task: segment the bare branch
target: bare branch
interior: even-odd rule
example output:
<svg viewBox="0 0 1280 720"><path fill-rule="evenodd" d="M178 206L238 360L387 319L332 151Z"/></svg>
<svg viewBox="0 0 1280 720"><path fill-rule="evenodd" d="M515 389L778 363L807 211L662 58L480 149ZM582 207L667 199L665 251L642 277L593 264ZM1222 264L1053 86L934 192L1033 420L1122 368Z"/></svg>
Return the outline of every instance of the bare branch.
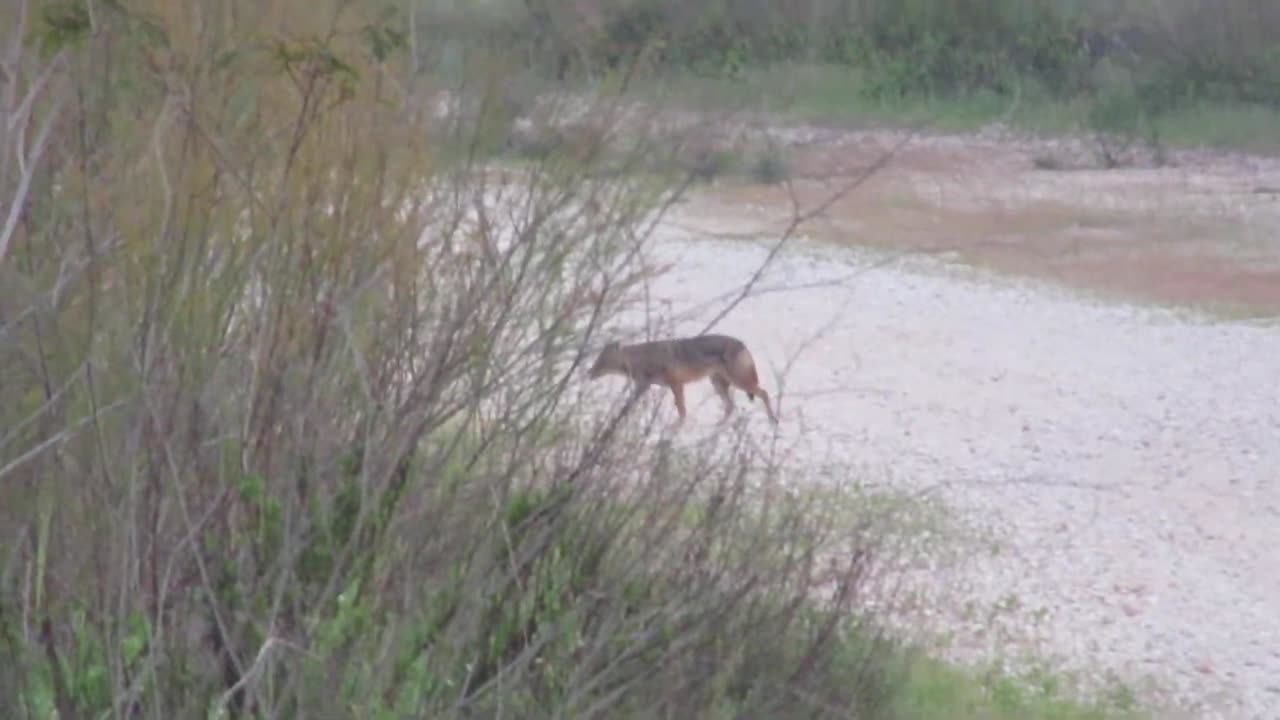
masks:
<svg viewBox="0 0 1280 720"><path fill-rule="evenodd" d="M752 295L757 284L782 250L804 223L823 214L832 206L861 186L890 164L897 154L911 142L926 124L922 123L908 132L896 143L854 178L815 206L806 210L802 209L792 181L788 180L787 185L792 204L792 219L748 280L734 296L703 328L699 333L706 333L710 331L742 302Z"/></svg>

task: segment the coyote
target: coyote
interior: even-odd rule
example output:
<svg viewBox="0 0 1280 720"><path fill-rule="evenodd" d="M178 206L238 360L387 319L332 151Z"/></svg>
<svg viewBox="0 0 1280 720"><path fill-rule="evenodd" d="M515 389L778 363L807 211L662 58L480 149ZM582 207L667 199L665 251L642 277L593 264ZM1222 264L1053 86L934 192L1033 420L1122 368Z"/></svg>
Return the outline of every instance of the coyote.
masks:
<svg viewBox="0 0 1280 720"><path fill-rule="evenodd" d="M624 346L612 341L602 349L589 373L592 380L608 374L616 374L630 377L638 394L654 384L666 385L672 391L680 422L684 422L686 411L683 388L685 384L697 381L709 376L718 394L724 402L725 410L721 423L727 421L734 411L734 404L730 394L730 386L740 388L752 400L759 396L771 421L777 425L778 420L770 404L769 394L760 386L754 360L744 343L736 338L722 335L702 335L688 338L646 342Z"/></svg>

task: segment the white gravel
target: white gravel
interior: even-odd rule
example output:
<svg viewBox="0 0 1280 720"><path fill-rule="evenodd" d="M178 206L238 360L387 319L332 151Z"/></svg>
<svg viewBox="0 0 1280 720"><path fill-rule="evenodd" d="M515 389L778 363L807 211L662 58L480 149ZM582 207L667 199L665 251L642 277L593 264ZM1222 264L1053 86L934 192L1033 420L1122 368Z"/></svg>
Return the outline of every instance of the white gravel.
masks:
<svg viewBox="0 0 1280 720"><path fill-rule="evenodd" d="M928 574L938 627L953 633L952 656L969 660L1034 654L1097 678L1113 673L1133 684L1149 678L1191 718L1280 719L1280 328L1274 325L1215 322L1157 309L1097 304L1063 291L919 259L873 268L873 256L799 241L788 248L761 281L767 289L833 280L833 284L754 297L742 303L715 329L743 337L756 357L765 387L777 394L777 371L809 341L784 382L781 431L819 463L836 459L890 473L905 488L935 487L948 506L998 533L998 549ZM669 226L655 249L659 259L677 263L651 290L659 306L682 314L740 286L761 262L766 250L757 243L695 239ZM690 424L713 425L720 410L708 382L689 388ZM720 305L677 324L676 333L697 332ZM767 428L763 411L756 405L751 423ZM972 608L1005 607L996 619Z"/></svg>

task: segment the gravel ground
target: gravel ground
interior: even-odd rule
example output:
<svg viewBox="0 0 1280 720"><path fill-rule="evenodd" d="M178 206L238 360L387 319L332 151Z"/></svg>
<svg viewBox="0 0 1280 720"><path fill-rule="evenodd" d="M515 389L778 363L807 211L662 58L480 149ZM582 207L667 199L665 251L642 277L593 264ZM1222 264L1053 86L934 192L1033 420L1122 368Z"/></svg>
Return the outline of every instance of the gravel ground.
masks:
<svg viewBox="0 0 1280 720"><path fill-rule="evenodd" d="M932 488L956 513L994 532L999 543L961 563L936 567L915 579L934 603L927 615L954 638L947 650L956 660L1011 658L1030 653L1099 680L1113 673L1138 688L1149 677L1160 697L1181 707L1189 717L1274 720L1280 711L1280 326L1216 322L1152 308L1098 304L1063 290L918 258L879 265L866 252L796 241L762 278L762 287L817 286L771 293L742 302L716 329L743 337L757 358L764 386L777 394L780 371L791 355L800 353L784 383L781 432L816 464L840 459L911 489ZM744 282L765 256L764 246L746 241L712 241L667 226L655 248L658 259L677 263L651 290L659 308L686 314L674 331L697 332L719 305L695 318L687 314ZM690 425L714 425L720 409L708 382L689 387ZM752 428L768 428L762 409L753 407ZM973 608L1003 608L995 617Z"/></svg>

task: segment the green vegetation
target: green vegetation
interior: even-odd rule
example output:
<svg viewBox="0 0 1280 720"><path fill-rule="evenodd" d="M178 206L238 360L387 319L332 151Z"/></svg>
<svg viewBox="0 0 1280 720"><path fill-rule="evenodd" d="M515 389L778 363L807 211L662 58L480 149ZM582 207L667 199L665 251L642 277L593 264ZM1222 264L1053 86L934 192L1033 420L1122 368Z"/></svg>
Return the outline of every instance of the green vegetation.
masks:
<svg viewBox="0 0 1280 720"><path fill-rule="evenodd" d="M598 0L514 0L486 5L490 10L468 26L474 37L523 49L531 67L570 82L595 79L609 69L637 65L665 85L675 83L686 101L770 110L804 118L858 124L911 123L922 116L945 128L966 129L998 120L1045 132L1072 130L1094 133L1104 142L1146 142L1211 145L1259 151L1280 149L1280 6L1268 0L1130 0L1115 2L1076 0L730 0L693 4L675 0L627 0L610 4ZM443 33L420 22L423 36L450 45ZM449 54L436 51L429 61Z"/></svg>
<svg viewBox="0 0 1280 720"><path fill-rule="evenodd" d="M985 90L960 95L944 96L917 94L883 98L868 96L860 72L839 66L780 65L744 71L741 79L731 81L685 74L663 79L661 88L650 88L653 97L664 96L694 107L709 109L729 107L755 109L785 120L834 124L859 128L909 126L924 123L937 130L967 132L997 122L1038 134L1051 135L1086 132L1096 128L1147 128L1138 140L1153 136L1169 147L1197 146L1262 153L1280 152L1280 109L1254 104L1194 101L1149 117L1126 96L1053 98L1031 84L1008 96ZM1095 109L1109 102L1123 106L1127 113L1119 116Z"/></svg>
<svg viewBox="0 0 1280 720"><path fill-rule="evenodd" d="M866 571L892 548L830 501L780 490L783 462L732 432L683 455L652 439L656 419L631 404L596 411L579 396L581 369L606 323L639 294L650 218L673 203L693 174L661 173L671 138L657 138L609 113L632 79L631 51L668 20L637 4L606 46L543 47L529 28L558 21L370 1L21 2L17 32L6 34L0 196L7 198L0 239L0 689L3 717L596 717L1115 718L1135 715L1125 696L1083 703L1054 680L977 676L922 657L887 637L864 607ZM532 66L544 51L566 75L586 64L599 85L594 124L515 148L513 125L539 98ZM728 40L714 29L653 59L695 68L738 68L764 49L750 45L699 54L693 48ZM762 181L785 175L783 159L766 153L748 160ZM980 62L946 81L973 87L995 82ZM783 59L806 45L793 37L767 51ZM524 161L494 168L489 159L514 147ZM432 33L469 42L432 44Z"/></svg>

